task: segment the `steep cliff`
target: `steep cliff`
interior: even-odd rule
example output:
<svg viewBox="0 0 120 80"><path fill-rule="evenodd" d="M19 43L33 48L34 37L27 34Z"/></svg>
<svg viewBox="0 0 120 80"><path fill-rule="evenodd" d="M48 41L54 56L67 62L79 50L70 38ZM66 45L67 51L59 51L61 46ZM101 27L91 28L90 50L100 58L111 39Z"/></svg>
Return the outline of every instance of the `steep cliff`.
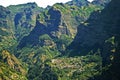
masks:
<svg viewBox="0 0 120 80"><path fill-rule="evenodd" d="M118 59L119 59L120 55L119 48L120 45L118 44L120 43L119 40L120 36L119 29L120 23L119 25L120 19L120 9L119 4L120 6L120 1L118 0L113 0L101 11L99 11L92 13L91 17L85 22L87 24L81 24L78 28L78 32L75 38L72 43L68 48L68 50L71 50L71 53L68 55L71 56L85 55L92 54L96 54L101 56L102 57L103 71L100 77L96 78L99 80L118 80L120 79L118 75L120 71L119 70L120 63ZM89 80L93 80L92 78ZM96 18L95 16L96 14Z"/></svg>

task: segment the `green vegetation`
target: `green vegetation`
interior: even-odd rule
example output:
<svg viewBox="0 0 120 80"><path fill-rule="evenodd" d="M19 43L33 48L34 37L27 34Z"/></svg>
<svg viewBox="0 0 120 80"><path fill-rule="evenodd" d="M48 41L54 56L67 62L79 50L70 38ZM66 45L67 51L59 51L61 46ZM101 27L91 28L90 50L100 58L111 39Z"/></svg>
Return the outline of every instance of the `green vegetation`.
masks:
<svg viewBox="0 0 120 80"><path fill-rule="evenodd" d="M100 10L104 8L101 6L90 4L88 6L84 6L84 5L80 7L73 5L75 6L70 6L66 4L61 4L63 3L59 4L55 4L53 7L57 10L61 10L59 11L63 13L61 14L65 14L63 15L68 14L69 14L73 17L80 16L82 18L83 18L87 19L90 15L90 13L92 13L94 11Z"/></svg>
<svg viewBox="0 0 120 80"><path fill-rule="evenodd" d="M47 34L43 34L45 35L41 35L39 38L39 40L52 40L50 36Z"/></svg>
<svg viewBox="0 0 120 80"><path fill-rule="evenodd" d="M117 62L116 59L119 60L118 56L119 48L119 27L118 29L115 27L120 25L116 23L119 22L119 18L116 13L114 13L115 21L111 17L107 17L113 15L108 11L104 12L104 6L96 4L90 3L84 0L74 0L65 4L59 3L45 9L38 7L36 3L31 3L16 5L11 5L6 8L0 6L0 80L89 80L96 79L96 77L101 76L103 72L108 71L113 68L114 70L114 62ZM72 50L70 45L75 43ZM71 54L74 56L70 57L70 55ZM105 78L100 80L106 80ZM99 12L99 15L96 13ZM112 8L107 7L110 9ZM104 19L105 16L105 21ZM111 79L106 79L109 80Z"/></svg>
<svg viewBox="0 0 120 80"><path fill-rule="evenodd" d="M0 79L3 80L10 80L8 79L17 80L27 80L27 78L23 75L16 71L16 70L9 68L10 67L3 62L0 62Z"/></svg>
<svg viewBox="0 0 120 80"><path fill-rule="evenodd" d="M96 75L100 74L102 64L101 62L101 58L98 56L96 55L92 56L94 55L89 55L87 56L76 57L72 58L73 57L69 58L65 57L59 58L48 60L45 61L45 63L40 65L41 66L32 67L29 72L28 78L30 78L30 80L32 79L36 79L37 77L37 80L39 79L46 80L46 79L49 80L49 79L52 80L61 80L66 79L73 80L84 79L86 80Z"/></svg>
<svg viewBox="0 0 120 80"><path fill-rule="evenodd" d="M27 69L26 70L24 66L26 65L24 65L13 55L12 55L8 52L4 50L3 52L2 50L2 54L0 51L1 56L0 54L0 79L3 80L10 80L8 79L17 80L24 80L22 79L27 80L26 75L25 77Z"/></svg>
<svg viewBox="0 0 120 80"><path fill-rule="evenodd" d="M52 59L54 57L58 56L60 53L54 48L49 47L47 46L43 46L45 47L41 47L37 48L39 47L30 48L26 47L21 50L18 51L19 54L20 52L19 57L19 58L23 60L24 62L28 62L27 63L32 65L33 64L38 63L36 64L41 64L41 62L43 62L48 59Z"/></svg>
<svg viewBox="0 0 120 80"><path fill-rule="evenodd" d="M59 39L56 39L55 41L57 45L58 43L57 47L59 51L64 51L68 45L72 42L72 38L70 36L62 34Z"/></svg>
<svg viewBox="0 0 120 80"><path fill-rule="evenodd" d="M36 3L26 3L28 4L23 4L15 5L11 5L7 7L10 11L11 9L11 12L15 14L16 13L20 11L25 8L31 8L35 11L33 12L37 12L41 10L42 12L43 8L38 7Z"/></svg>

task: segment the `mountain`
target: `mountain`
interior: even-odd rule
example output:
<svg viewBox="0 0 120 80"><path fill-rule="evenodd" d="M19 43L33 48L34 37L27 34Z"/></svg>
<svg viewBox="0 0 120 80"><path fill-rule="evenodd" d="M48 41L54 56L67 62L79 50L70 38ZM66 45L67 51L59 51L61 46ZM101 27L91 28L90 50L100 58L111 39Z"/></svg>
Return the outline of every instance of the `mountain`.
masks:
<svg viewBox="0 0 120 80"><path fill-rule="evenodd" d="M73 0L64 4L62 3L57 3L52 6L45 8L38 7L36 3L31 3L16 5L12 5L5 7L0 6L0 66L1 64L0 71L0 79L3 80L10 80L8 79L17 80L15 79L22 80L119 80L119 66L119 39L120 35L119 30L119 4L120 4L118 0L95 0L91 3L86 0Z"/></svg>
<svg viewBox="0 0 120 80"><path fill-rule="evenodd" d="M75 6L73 5L78 6L80 7L84 5L85 6L86 6L90 3L86 0L73 0L66 3L67 4L71 6Z"/></svg>
<svg viewBox="0 0 120 80"><path fill-rule="evenodd" d="M43 8L39 7L38 7L36 3L26 3L28 4L13 5L8 6L7 8L11 13L11 18L13 22L12 24L14 24L11 26L14 26L15 30L14 29L15 33L15 37L16 37L18 41L22 39L20 38L22 38L26 35L28 35L30 31L34 28L36 21L36 17L39 13L43 11Z"/></svg>
<svg viewBox="0 0 120 80"><path fill-rule="evenodd" d="M98 10L100 10L104 7L100 6L99 6L88 3L90 5L82 5L82 7L76 6L75 5L73 6L66 4L59 3L55 4L51 7L49 9L45 10L38 15L37 16L36 20L36 24L34 28L30 33L30 34L22 38L19 43L17 47L17 51L15 55L22 59L22 60L31 64L35 64L36 63L40 64L41 58L44 55L46 58L50 59L62 55L60 54L64 54L64 51L68 45L72 42L73 39L76 34L78 25L88 19L89 16L91 12ZM32 56L30 57L25 57L27 56ZM39 56L41 57L38 57Z"/></svg>
<svg viewBox="0 0 120 80"><path fill-rule="evenodd" d="M14 54L16 51L16 46L20 39L24 36L28 34L34 27L35 22L33 21L36 21L36 17L39 12L42 11L42 8L40 8L34 3L30 3L26 4L23 4L15 6L16 5L12 5L8 7L6 7L0 6L0 80L27 80L26 76L27 74L27 65L22 62L18 59L18 56L17 59L14 55Z"/></svg>
<svg viewBox="0 0 120 80"><path fill-rule="evenodd" d="M112 0L93 0L92 3L93 4L104 6L106 6L106 4L107 4Z"/></svg>
<svg viewBox="0 0 120 80"><path fill-rule="evenodd" d="M22 38L21 39L20 44L19 42L18 48L22 48L28 45L33 46L39 45L40 46L44 46L43 43L45 43L46 40L40 40L39 37L45 34L45 35L49 35L47 36L51 38L54 39L48 42L53 43L57 46L55 47L61 52L63 52L65 49L71 42L76 34L78 25L81 23L84 23L85 19L86 21L90 15L91 12L103 9L103 6L90 3L86 0L74 0L65 4L59 3L55 4L51 7L50 8L45 10L38 15L37 15L35 28L29 34ZM81 7L76 4L79 3L81 4ZM71 2L75 3L73 4L75 5L70 5ZM107 1L103 2L101 3L107 3ZM69 42L67 45L66 42ZM62 48L59 46L63 46ZM85 3L87 4L84 4ZM34 39L31 39L32 38Z"/></svg>
<svg viewBox="0 0 120 80"><path fill-rule="evenodd" d="M13 45L14 45L15 42L14 29L12 26L11 15L11 14L10 10L4 7L0 6L0 51L4 49L7 49Z"/></svg>
<svg viewBox="0 0 120 80"><path fill-rule="evenodd" d="M25 62L26 62L30 65L38 65L36 66L31 66L28 72L28 79L49 79L50 77L50 75L56 75L55 77L59 79L83 79L89 79L89 78L100 74L101 72L102 61L101 60L101 56L97 55L88 55L84 57L83 56L79 58L70 58L66 59L62 58L58 58L61 53L63 54L64 51L69 44L70 44L74 37L77 31L77 26L80 24L88 25L89 24L84 21L87 20L90 14L90 13L95 11L99 13L103 6L99 6L88 3L90 4L86 6L82 5L82 7L75 6L69 6L69 4L67 4L57 3L44 12L40 13L37 17L36 24L35 28L31 31L29 35L24 37L20 42L18 46L19 52L21 54L15 54L20 58ZM96 15L95 15L91 18L93 19L97 19ZM79 69L81 64L82 66L83 64L83 70ZM86 63L79 63L78 60L82 62L83 61ZM98 51L97 49L98 53L95 54L99 54L99 49ZM66 62L70 60L71 60L71 62ZM71 65L74 63L75 66ZM103 34L101 36L105 34L103 32ZM98 28L95 29L98 31L100 31L96 29ZM72 49L68 50L71 51ZM49 71L49 73L47 72L46 71ZM99 24L95 25L98 26L98 25ZM100 38L99 42L101 40ZM64 67L61 66L64 65ZM68 72L65 71L68 70ZM38 73L36 72L37 70L38 72ZM58 72L62 71L61 72L61 73ZM73 22L75 23L70 23ZM46 77L44 76L47 75Z"/></svg>
<svg viewBox="0 0 120 80"><path fill-rule="evenodd" d="M28 4L12 5L5 8L5 7L0 6L0 32L1 33L0 36L0 50L4 49L2 48L6 49L11 48L11 50L14 51L12 48L13 48L17 45L17 41L18 43L24 36L29 34L32 29L34 28L36 21L36 17L42 10L43 12L43 8L38 7L36 3L28 3Z"/></svg>
<svg viewBox="0 0 120 80"><path fill-rule="evenodd" d="M120 15L120 6L119 8L120 1L118 0L113 0L101 11L93 12L90 17L85 23L87 23L87 25L81 24L78 28L78 32L75 38L71 44L68 48L72 52L68 55L70 56L85 55L89 54L93 54L97 53L98 54L102 57L103 71L102 75L98 78L95 80L118 80L120 79L118 75L119 73L120 72L118 67L120 66L119 63L119 59L118 61L119 55L119 42L120 34L118 30L119 30L119 26L120 26L119 22L120 18L119 13ZM114 13L113 11L114 9Z"/></svg>
<svg viewBox="0 0 120 80"><path fill-rule="evenodd" d="M35 46L44 46L43 43L47 44L46 43L45 41L49 42L47 41L49 40L40 40L39 37L43 35L49 35L47 36L51 38L52 39L48 41L51 43L55 43L53 44L57 46L56 47L60 52L64 50L65 50L66 46L68 46L73 39L76 34L77 30L77 26L81 23L83 22L89 17L90 13L96 10L98 10L102 9L102 6L93 5L89 3L89 5L88 6L84 5L81 7L77 6L73 6L66 4L58 3L54 5L50 8L51 9L45 10L46 11L40 13L37 17L36 24L35 28L31 31L29 35L24 37L23 38L20 42L18 46L18 48L22 48L28 45ZM65 43L68 42L70 43ZM64 47L61 47L62 46Z"/></svg>

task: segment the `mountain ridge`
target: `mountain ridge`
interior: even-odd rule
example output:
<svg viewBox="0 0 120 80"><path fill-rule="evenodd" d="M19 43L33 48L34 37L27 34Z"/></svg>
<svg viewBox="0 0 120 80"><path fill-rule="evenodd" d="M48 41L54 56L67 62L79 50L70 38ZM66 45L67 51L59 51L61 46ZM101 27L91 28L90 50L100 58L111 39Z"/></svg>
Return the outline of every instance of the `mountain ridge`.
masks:
<svg viewBox="0 0 120 80"><path fill-rule="evenodd" d="M17 77L23 76L25 80L64 80L81 80L79 79L88 80L113 80L117 78L119 80L119 75L116 73L119 73L119 33L119 4L120 4L118 0L113 0L109 3L110 0L96 0L90 3L85 0L80 1L78 0L73 0L72 2L64 3L58 3L48 7L44 9L37 6L36 3L32 3L16 5L7 7L0 7L0 62L2 67L0 67L0 79L5 79L10 80L7 78L14 79L10 77L12 77L13 71ZM9 75L8 77L5 75Z"/></svg>

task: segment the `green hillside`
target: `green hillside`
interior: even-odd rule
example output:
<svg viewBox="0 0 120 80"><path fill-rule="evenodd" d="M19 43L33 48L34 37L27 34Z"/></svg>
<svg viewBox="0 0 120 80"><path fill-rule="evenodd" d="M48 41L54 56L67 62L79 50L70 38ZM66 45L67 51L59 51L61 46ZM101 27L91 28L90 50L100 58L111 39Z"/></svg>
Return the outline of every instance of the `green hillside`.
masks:
<svg viewBox="0 0 120 80"><path fill-rule="evenodd" d="M15 5L11 5L7 7L0 6L0 80L119 80L119 64L120 64L119 60L120 56L119 55L120 51L119 46L120 34L119 30L120 12L120 6L119 8L120 0L95 0L91 3L86 0L73 0L66 3L57 3L52 6L49 6L45 8L38 7L37 3L31 3Z"/></svg>

